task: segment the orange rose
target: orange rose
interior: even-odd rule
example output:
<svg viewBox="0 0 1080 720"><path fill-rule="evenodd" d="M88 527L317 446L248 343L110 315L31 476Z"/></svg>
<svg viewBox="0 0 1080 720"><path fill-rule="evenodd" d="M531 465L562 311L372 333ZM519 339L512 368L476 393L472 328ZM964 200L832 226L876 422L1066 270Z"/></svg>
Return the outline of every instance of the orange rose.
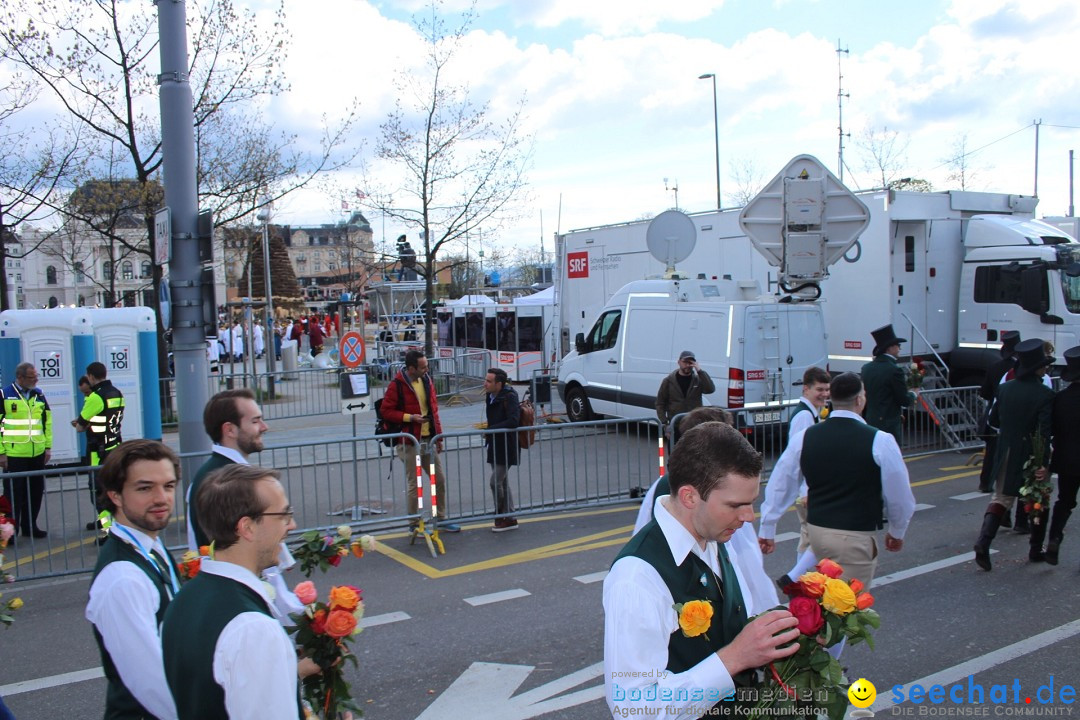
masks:
<svg viewBox="0 0 1080 720"><path fill-rule="evenodd" d="M710 626L713 615L713 608L709 600L694 600L676 606L680 627L685 637L694 637L706 633Z"/></svg>
<svg viewBox="0 0 1080 720"><path fill-rule="evenodd" d="M810 597L821 597L825 590L826 582L831 579L822 573L818 572L808 572L801 576L798 581L802 587L805 594Z"/></svg>
<svg viewBox="0 0 1080 720"><path fill-rule="evenodd" d="M326 622L326 633L328 636L340 639L349 636L356 627L357 621L352 612L340 609L337 609L330 612Z"/></svg>
<svg viewBox="0 0 1080 720"><path fill-rule="evenodd" d="M867 592L859 594L856 598L856 606L858 610L864 610L870 608L874 602L873 596Z"/></svg>
<svg viewBox="0 0 1080 720"><path fill-rule="evenodd" d="M361 559L364 555L364 550L362 545L358 540L351 543L351 551L354 556Z"/></svg>
<svg viewBox="0 0 1080 720"><path fill-rule="evenodd" d="M210 545L202 545L198 547L198 552L200 556L208 557L212 557L212 549Z"/></svg>
<svg viewBox="0 0 1080 720"><path fill-rule="evenodd" d="M337 586L332 588L329 594L329 605L332 610L337 609L341 609L351 613L356 607L360 601L359 593L353 588L349 586Z"/></svg>
<svg viewBox="0 0 1080 720"><path fill-rule="evenodd" d="M858 593L864 589L864 585L860 581L856 579L852 579L849 584L853 592Z"/></svg>
<svg viewBox="0 0 1080 720"><path fill-rule="evenodd" d="M840 578L843 574L843 569L838 563L828 558L820 560L816 567L819 572L831 578L836 579Z"/></svg>

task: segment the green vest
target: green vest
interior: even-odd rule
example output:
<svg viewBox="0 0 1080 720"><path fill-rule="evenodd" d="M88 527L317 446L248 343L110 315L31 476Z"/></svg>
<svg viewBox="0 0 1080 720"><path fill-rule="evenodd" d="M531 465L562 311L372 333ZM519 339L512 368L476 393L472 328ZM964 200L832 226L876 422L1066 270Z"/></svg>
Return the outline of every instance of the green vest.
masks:
<svg viewBox="0 0 1080 720"><path fill-rule="evenodd" d="M801 400L796 406L789 419L788 427L789 435L792 422L799 413L805 412L810 413L811 411L809 407L804 403ZM820 421L820 417L816 414L814 414L813 421L815 425Z"/></svg>
<svg viewBox="0 0 1080 720"><path fill-rule="evenodd" d="M873 531L882 527L882 494L881 469L873 459L873 445L876 429L853 418L831 417L828 422L816 424L805 431L799 466L806 480L808 489L807 510L807 522L816 526L840 530L859 531Z"/></svg>
<svg viewBox="0 0 1080 720"><path fill-rule="evenodd" d="M97 457L91 457L91 464L98 464L103 461L106 454L122 442L121 428L124 415L125 401L122 393L108 380L104 380L95 386L87 397L80 415L81 419L86 423L87 443L88 452L92 454L96 453Z"/></svg>
<svg viewBox="0 0 1080 720"><path fill-rule="evenodd" d="M210 545L210 540L198 522L196 507L196 495L203 480L212 472L235 463L233 460L217 453L213 453L198 470L192 481L187 495L188 503L186 511L188 520L193 530L197 546Z"/></svg>
<svg viewBox="0 0 1080 720"><path fill-rule="evenodd" d="M263 598L250 588L234 580L202 571L188 583L170 606L162 632L162 640L165 662L165 675L176 703L179 720L228 720L224 690L213 677L213 660L219 636L229 622L242 613L255 612L273 617Z"/></svg>
<svg viewBox="0 0 1080 720"><path fill-rule="evenodd" d="M655 518L629 541L616 558L636 557L650 564L658 573L669 590L675 604L696 600L710 600L715 608L710 628L704 635L688 638L678 629L669 638L667 670L678 673L686 671L730 643L747 623L746 609L736 576L722 544L718 546L723 592L718 585L714 574L702 560L691 552L680 566L673 565L670 547ZM740 686L750 684L751 673L741 673L733 679Z"/></svg>
<svg viewBox="0 0 1080 720"><path fill-rule="evenodd" d="M114 662L106 649L101 635L95 625L93 632L102 660L104 673L108 681L104 720L156 720L154 716L145 709L125 686L116 669ZM100 550L93 574L92 582L107 565L113 562L124 561L133 563L147 575L159 591L159 607L155 617L159 629L170 601L167 582L148 560L130 544L114 536L110 535Z"/></svg>

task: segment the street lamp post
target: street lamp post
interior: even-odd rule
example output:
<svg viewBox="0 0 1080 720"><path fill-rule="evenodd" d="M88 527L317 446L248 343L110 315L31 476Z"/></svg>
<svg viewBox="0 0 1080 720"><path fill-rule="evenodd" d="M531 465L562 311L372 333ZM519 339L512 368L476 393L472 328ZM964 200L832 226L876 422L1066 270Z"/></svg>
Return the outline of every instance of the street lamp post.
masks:
<svg viewBox="0 0 1080 720"><path fill-rule="evenodd" d="M718 127L718 105L717 98L716 77L714 73L707 73L699 76L699 79L711 79L712 83L714 106L714 126L716 182L717 206L718 210L722 209L720 178L719 142Z"/></svg>
<svg viewBox="0 0 1080 720"><path fill-rule="evenodd" d="M266 331L264 335L264 351L267 357L268 385L269 397L274 398L274 373L276 369L274 314L272 299L272 291L268 225L271 218L272 205L267 199L263 199L264 204L257 213L256 217L263 225L263 240L262 245L264 268L265 315Z"/></svg>

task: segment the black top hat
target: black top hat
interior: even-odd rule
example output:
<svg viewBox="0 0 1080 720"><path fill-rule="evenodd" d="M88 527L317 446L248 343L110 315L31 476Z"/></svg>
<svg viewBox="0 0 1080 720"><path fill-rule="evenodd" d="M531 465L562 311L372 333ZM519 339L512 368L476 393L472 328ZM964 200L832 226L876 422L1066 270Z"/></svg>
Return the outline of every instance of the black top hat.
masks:
<svg viewBox="0 0 1080 720"><path fill-rule="evenodd" d="M1039 339L1031 339L1020 342L1016 347L1017 363L1015 375L1018 379L1034 372L1039 369L1053 364L1054 358L1046 355L1044 350L1043 341Z"/></svg>
<svg viewBox="0 0 1080 720"><path fill-rule="evenodd" d="M1002 344L1000 351L1003 357L1010 357L1014 355L1016 346L1021 342L1021 337L1019 331L1011 330L1002 333L1000 337Z"/></svg>
<svg viewBox="0 0 1080 720"><path fill-rule="evenodd" d="M907 342L907 340L896 336L891 324L890 324L872 331L872 335L875 342L875 347L873 351L874 356L882 354L888 347L902 343Z"/></svg>
<svg viewBox="0 0 1080 720"><path fill-rule="evenodd" d="M1080 345L1066 350L1063 354L1067 366L1061 373L1062 380L1072 383L1080 380Z"/></svg>

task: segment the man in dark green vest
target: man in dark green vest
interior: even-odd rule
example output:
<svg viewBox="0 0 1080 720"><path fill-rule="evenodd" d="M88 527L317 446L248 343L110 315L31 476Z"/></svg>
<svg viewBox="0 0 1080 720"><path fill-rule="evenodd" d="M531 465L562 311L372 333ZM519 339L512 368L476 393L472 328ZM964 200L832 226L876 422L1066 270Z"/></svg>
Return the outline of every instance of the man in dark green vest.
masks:
<svg viewBox="0 0 1080 720"><path fill-rule="evenodd" d="M900 550L915 507L906 466L894 436L869 425L860 414L866 403L866 394L857 373L844 373L831 380L830 393L833 409L826 422L814 425L792 439L774 467L769 479L763 504L759 534L762 551L767 554L775 549L776 526L781 516L796 498L801 478L805 478L807 489L807 526L812 550L819 559L831 558L845 569L844 579L859 579L867 588L871 587L879 553L876 535L882 526L882 506L884 500L889 526L885 539L885 549L895 552Z"/></svg>
<svg viewBox="0 0 1080 720"><path fill-rule="evenodd" d="M900 351L900 344L907 340L896 336L890 323L872 332L875 343L873 361L862 365L861 374L866 393L865 419L871 426L892 434L899 444L900 439L902 410L910 405L913 398L907 387L907 375L897 361Z"/></svg>
<svg viewBox="0 0 1080 720"><path fill-rule="evenodd" d="M298 720L300 713L297 676L319 671L308 658L298 664L293 643L273 614L271 597L258 574L276 563L280 544L295 524L291 507L276 471L249 465L234 464L208 475L195 498L202 524L215 546L215 559L203 558L199 573L169 606L162 629L165 675L175 700L179 720L225 720L240 717L257 717L263 720Z"/></svg>
<svg viewBox="0 0 1080 720"><path fill-rule="evenodd" d="M1054 392L1043 383L1042 377L1055 360L1045 354L1042 339L1028 339L1016 345L1017 361L1015 379L1000 385L989 419L990 423L1000 429L992 473L993 489L991 501L985 513L979 536L974 546L976 564L983 570L991 571L990 547L1003 518L1009 514L1024 483L1023 468L1033 452L1033 441L1037 431L1044 445L1042 474L1047 473L1050 460L1049 443ZM1046 530L1046 516L1033 526L1030 540L1029 561L1040 562L1045 559L1042 548Z"/></svg>
<svg viewBox="0 0 1080 720"><path fill-rule="evenodd" d="M797 620L785 610L769 611L749 624L740 586L723 546L742 525L753 520L753 503L757 496L763 459L738 431L726 424L709 422L685 432L673 450L668 473L671 492L656 503L654 519L632 538L619 554L604 582L605 633L604 674L608 707L613 714L647 714L652 717L701 717L717 704L736 697L736 688L752 684L751 670L792 654L797 646L781 647L798 637Z"/></svg>
<svg viewBox="0 0 1080 720"><path fill-rule="evenodd" d="M166 683L159 630L166 610L180 586L176 567L158 536L169 525L174 505L179 465L176 455L167 446L152 440L132 440L115 447L97 474L104 492L104 504L114 517L97 560L85 615L93 626L107 682L105 720L174 720L177 716L174 701Z"/></svg>

